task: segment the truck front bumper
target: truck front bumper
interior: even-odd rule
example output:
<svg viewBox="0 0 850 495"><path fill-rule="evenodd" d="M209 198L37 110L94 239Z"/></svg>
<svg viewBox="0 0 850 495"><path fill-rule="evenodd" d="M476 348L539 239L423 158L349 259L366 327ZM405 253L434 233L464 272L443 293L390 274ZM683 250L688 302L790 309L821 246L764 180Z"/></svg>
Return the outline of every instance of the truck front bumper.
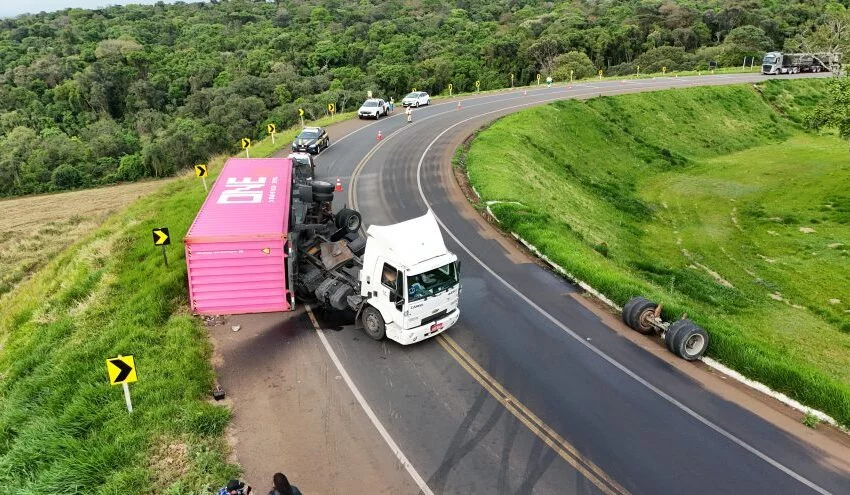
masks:
<svg viewBox="0 0 850 495"><path fill-rule="evenodd" d="M421 326L408 329L403 329L396 323L387 324L386 337L403 345L408 345L431 338L445 331L456 323L459 317L459 307L454 310L443 318L434 322Z"/></svg>

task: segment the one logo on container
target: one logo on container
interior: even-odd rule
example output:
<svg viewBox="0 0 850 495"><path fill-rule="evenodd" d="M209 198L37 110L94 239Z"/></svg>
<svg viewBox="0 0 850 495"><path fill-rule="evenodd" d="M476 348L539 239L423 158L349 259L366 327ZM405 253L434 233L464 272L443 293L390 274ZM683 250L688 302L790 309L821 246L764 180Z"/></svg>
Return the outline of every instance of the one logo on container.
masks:
<svg viewBox="0 0 850 495"><path fill-rule="evenodd" d="M226 180L224 188L217 201L218 204L251 204L262 203L264 195L267 177L258 177L256 180L249 177L240 179L231 177ZM274 199L277 187L278 177L272 177L272 186L269 197L269 202L274 202Z"/></svg>

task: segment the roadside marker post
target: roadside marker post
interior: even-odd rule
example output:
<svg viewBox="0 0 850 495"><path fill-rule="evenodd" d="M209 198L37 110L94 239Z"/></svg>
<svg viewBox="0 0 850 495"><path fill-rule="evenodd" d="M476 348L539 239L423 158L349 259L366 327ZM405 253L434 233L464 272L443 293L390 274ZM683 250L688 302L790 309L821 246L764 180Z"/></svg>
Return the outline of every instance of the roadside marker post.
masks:
<svg viewBox="0 0 850 495"><path fill-rule="evenodd" d="M451 98L453 90L453 86L452 83L449 83L448 85L449 95Z"/></svg>
<svg viewBox="0 0 850 495"><path fill-rule="evenodd" d="M246 137L247 138L242 138L240 142L241 146L246 152L246 158L250 158L249 151L249 149L251 145L251 139Z"/></svg>
<svg viewBox="0 0 850 495"><path fill-rule="evenodd" d="M603 71L604 70L600 69L598 71L598 78L601 79L602 79L603 75Z"/></svg>
<svg viewBox="0 0 850 495"><path fill-rule="evenodd" d="M133 408L128 384L137 381L137 373L133 356L125 356L119 355L115 358L107 359L106 362L108 378L110 385L122 385L126 405L129 414L133 412Z"/></svg>
<svg viewBox="0 0 850 495"><path fill-rule="evenodd" d="M539 87L541 79L541 75L538 73L536 76L537 84Z"/></svg>
<svg viewBox="0 0 850 495"><path fill-rule="evenodd" d="M169 229L166 227L161 227L159 228L155 228L152 230L153 238L153 242L155 246L161 246L165 265L166 269L168 266L168 262L166 250L166 246L171 244Z"/></svg>
<svg viewBox="0 0 850 495"><path fill-rule="evenodd" d="M512 73L510 73L511 87L511 89L514 89L514 74Z"/></svg>
<svg viewBox="0 0 850 495"><path fill-rule="evenodd" d="M268 134L270 134L272 139L272 143L275 144L275 139L276 127L274 123L269 123L267 126L267 130Z"/></svg>
<svg viewBox="0 0 850 495"><path fill-rule="evenodd" d="M199 164L194 166L196 176L201 178L206 192L208 192L208 189L206 181L206 176L208 175L207 164Z"/></svg>
<svg viewBox="0 0 850 495"><path fill-rule="evenodd" d="M574 79L574 70L571 69L570 72L570 83L572 83Z"/></svg>
<svg viewBox="0 0 850 495"><path fill-rule="evenodd" d="M304 112L303 108L299 108L299 116L302 129L304 126Z"/></svg>
<svg viewBox="0 0 850 495"><path fill-rule="evenodd" d="M476 80L475 83L476 88L476 92L480 92L480 80Z"/></svg>

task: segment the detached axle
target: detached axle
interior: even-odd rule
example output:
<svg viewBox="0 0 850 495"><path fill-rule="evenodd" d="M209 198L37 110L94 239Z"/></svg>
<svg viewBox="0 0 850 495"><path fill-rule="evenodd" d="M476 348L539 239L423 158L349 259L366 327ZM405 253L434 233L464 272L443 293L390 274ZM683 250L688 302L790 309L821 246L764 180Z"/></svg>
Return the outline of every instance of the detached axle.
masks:
<svg viewBox="0 0 850 495"><path fill-rule="evenodd" d="M706 351L709 341L709 337L706 331L684 315L677 321L670 323L664 322L661 318L662 304L657 304L639 296L630 299L624 306L622 312L622 319L629 327L644 335L659 334L664 339L667 349L685 360L691 361L699 359Z"/></svg>

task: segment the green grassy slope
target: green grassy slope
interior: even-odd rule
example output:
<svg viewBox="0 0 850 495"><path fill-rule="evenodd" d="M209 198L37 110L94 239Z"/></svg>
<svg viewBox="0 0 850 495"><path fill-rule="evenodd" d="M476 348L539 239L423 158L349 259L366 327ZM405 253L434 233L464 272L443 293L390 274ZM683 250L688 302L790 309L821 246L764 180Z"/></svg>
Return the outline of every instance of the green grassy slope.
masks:
<svg viewBox="0 0 850 495"><path fill-rule="evenodd" d="M685 312L710 331L713 341L708 353L735 368L833 416L850 426L850 277L846 268L850 255L850 196L846 191L850 175L845 143L833 137L804 133L797 124L822 82L769 82L758 92L749 86L701 88L561 102L505 117L478 135L465 158L471 180L485 200L522 202L491 205L506 229L517 232L566 269L620 303L637 294L666 302L668 318Z"/></svg>
<svg viewBox="0 0 850 495"><path fill-rule="evenodd" d="M221 436L230 416L228 409L207 403L213 379L209 358L211 351L203 326L186 311L186 273L180 241L203 199L203 188L197 180L179 180L107 221L95 234L69 248L7 298L0 320L0 486L15 487L16 493L37 494L76 493L194 493L224 482L237 471L224 460L227 450ZM105 358L134 354L140 381L131 385L135 411L128 415L120 387L107 385ZM165 269L159 249L152 246L151 228L168 225L176 242L169 248L170 268Z"/></svg>
<svg viewBox="0 0 850 495"><path fill-rule="evenodd" d="M212 350L202 323L189 314L182 240L206 195L200 180L190 174L145 197L110 218L92 234L67 248L34 276L4 296L0 322L0 487L14 487L15 493L30 494L82 493L123 494L166 493L176 495L210 493L238 473L238 467L228 464L223 433L231 416L228 409L208 402L214 379L210 358ZM130 385L134 406L133 415L126 412L121 387L108 385L105 360L118 354L134 355L140 381ZM288 146L301 127L282 130L273 145L268 137L250 149L252 157L269 156ZM168 249L170 269L164 267L161 251L152 245L151 228L169 226L173 243ZM307 125L327 125L353 116L349 113L321 119ZM220 156L210 162L210 186L224 161Z"/></svg>

